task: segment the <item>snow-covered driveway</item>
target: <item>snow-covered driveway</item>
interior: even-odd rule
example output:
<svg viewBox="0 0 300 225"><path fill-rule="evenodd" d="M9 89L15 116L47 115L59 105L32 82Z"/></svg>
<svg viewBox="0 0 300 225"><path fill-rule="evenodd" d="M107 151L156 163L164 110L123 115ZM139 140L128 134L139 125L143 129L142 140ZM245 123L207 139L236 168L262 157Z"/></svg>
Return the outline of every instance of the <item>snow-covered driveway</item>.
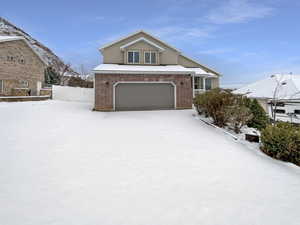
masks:
<svg viewBox="0 0 300 225"><path fill-rule="evenodd" d="M300 169L294 166L273 160L254 150L250 150L223 134L195 119L192 110L178 111L121 112L112 113L92 112L87 104L53 101L44 102L10 103L0 103L0 224L5 225L173 225L284 225L300 225Z"/></svg>

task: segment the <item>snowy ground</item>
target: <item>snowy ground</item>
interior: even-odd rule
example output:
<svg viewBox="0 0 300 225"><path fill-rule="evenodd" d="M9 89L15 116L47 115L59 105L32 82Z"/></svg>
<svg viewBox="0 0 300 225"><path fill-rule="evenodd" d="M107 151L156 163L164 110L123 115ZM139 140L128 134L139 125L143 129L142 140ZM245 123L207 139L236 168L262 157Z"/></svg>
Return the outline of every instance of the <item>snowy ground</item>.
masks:
<svg viewBox="0 0 300 225"><path fill-rule="evenodd" d="M0 170L0 224L7 225L147 225L257 225L300 225L299 201L300 169L296 166L271 159L256 150L246 148L243 144L236 142L230 137L194 118L192 110L180 111L126 112L107 113L91 112L88 104L52 101L42 102L0 103L1 145Z"/></svg>

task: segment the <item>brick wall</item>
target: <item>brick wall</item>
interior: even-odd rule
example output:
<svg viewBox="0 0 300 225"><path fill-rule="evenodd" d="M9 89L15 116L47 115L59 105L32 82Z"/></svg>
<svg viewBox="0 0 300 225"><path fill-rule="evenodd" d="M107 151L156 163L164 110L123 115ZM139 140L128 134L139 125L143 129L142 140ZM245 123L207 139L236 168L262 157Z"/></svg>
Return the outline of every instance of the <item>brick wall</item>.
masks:
<svg viewBox="0 0 300 225"><path fill-rule="evenodd" d="M193 97L192 92L191 76L185 75L143 75L139 74L131 75L126 74L122 75L118 74L95 74L95 110L104 111L113 111L113 86L116 82L121 81L149 81L153 82L158 81L162 81L173 82L176 86L176 99L177 109L186 109L192 107L192 101Z"/></svg>
<svg viewBox="0 0 300 225"><path fill-rule="evenodd" d="M0 42L0 80L4 80L4 88L2 93L0 93L2 95L12 95L12 88L24 88L19 81L28 81L28 87L33 95L37 92L37 81L44 82L44 73L45 65L25 42L21 40L17 40L15 41Z"/></svg>

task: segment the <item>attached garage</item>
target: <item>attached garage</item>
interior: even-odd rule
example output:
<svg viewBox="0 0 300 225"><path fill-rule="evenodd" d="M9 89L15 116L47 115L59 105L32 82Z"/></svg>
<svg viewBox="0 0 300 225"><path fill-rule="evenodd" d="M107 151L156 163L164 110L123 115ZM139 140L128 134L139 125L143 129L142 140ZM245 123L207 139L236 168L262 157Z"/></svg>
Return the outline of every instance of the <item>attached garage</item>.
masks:
<svg viewBox="0 0 300 225"><path fill-rule="evenodd" d="M112 64L102 64L94 69L95 79L94 88L95 86L95 105L94 110L101 111L118 111L141 110L154 110L177 109L188 109L192 108L193 94L193 81L192 76L194 72L179 65L157 66L118 65Z"/></svg>
<svg viewBox="0 0 300 225"><path fill-rule="evenodd" d="M176 97L175 99L176 92L176 88L174 83L166 82L117 82L114 86L114 106L116 111L133 110L155 110L170 109L174 109L176 104Z"/></svg>

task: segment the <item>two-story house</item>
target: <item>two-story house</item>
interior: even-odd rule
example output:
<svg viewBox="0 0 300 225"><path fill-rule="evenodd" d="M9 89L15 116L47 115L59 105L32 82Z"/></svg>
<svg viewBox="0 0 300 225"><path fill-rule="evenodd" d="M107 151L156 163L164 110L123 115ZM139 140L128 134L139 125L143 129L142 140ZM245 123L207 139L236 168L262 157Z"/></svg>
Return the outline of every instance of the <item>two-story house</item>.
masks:
<svg viewBox="0 0 300 225"><path fill-rule="evenodd" d="M95 104L94 109L101 111L128 110L176 109L188 109L192 108L193 98L196 94L219 86L219 80L220 74L209 68L185 56L177 49L157 38L143 31L139 31L135 33L103 46L100 50L103 56L103 63L96 67L93 71L95 77L94 81L95 93Z"/></svg>
<svg viewBox="0 0 300 225"><path fill-rule="evenodd" d="M35 51L30 45L23 37L15 36L0 36L0 95L8 96L15 95L38 95L44 81L44 71L46 67L46 63Z"/></svg>

